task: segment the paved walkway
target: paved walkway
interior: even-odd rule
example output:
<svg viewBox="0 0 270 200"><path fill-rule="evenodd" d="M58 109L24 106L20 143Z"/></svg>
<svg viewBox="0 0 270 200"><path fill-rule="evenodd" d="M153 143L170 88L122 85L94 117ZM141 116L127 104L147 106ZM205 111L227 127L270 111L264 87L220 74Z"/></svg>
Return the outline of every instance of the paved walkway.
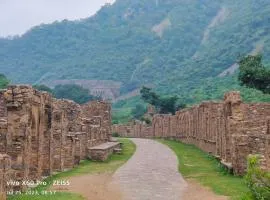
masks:
<svg viewBox="0 0 270 200"><path fill-rule="evenodd" d="M173 151L166 146L158 142L152 140L144 139L131 139L137 146L135 154L132 157L127 163L117 170L113 177L113 182L119 185L123 194L123 200L180 200L183 192L187 184L182 177L177 168L178 164L177 158Z"/></svg>

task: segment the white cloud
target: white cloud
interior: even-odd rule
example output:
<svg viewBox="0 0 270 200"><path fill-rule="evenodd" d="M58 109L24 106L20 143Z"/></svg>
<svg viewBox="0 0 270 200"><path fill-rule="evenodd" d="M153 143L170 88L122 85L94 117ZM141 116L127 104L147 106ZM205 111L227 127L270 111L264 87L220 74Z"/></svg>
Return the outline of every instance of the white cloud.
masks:
<svg viewBox="0 0 270 200"><path fill-rule="evenodd" d="M51 23L57 20L69 19L70 20L85 18L95 14L96 11L100 9L100 7L106 3L111 3L115 0L0 0L0 36L6 36L11 35L22 34L32 27L38 25L42 23Z"/></svg>

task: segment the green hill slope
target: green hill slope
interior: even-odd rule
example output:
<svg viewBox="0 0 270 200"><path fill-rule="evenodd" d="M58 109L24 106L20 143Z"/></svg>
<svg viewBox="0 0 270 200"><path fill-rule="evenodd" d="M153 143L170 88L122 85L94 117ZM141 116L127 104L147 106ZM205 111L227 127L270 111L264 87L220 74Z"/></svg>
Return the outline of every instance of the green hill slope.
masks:
<svg viewBox="0 0 270 200"><path fill-rule="evenodd" d="M56 22L52 24L35 27L22 36L11 40L0 39L0 72L8 76L13 82L30 83L38 83L44 80L69 79L87 79L114 80L122 82L124 87L123 91L128 91L143 84L153 84L157 90L163 93L177 92L194 102L198 99L193 96L207 89L202 85L207 81L222 84L223 77L217 79L217 76L234 64L239 54L245 55L251 52L263 52L266 62L270 62L270 36L269 32L270 8L269 0L225 0L221 1L211 0L116 0L116 4L104 6L95 16L79 21L68 21ZM230 80L225 82L229 89L236 85L228 83L234 82L233 77L225 77Z"/></svg>

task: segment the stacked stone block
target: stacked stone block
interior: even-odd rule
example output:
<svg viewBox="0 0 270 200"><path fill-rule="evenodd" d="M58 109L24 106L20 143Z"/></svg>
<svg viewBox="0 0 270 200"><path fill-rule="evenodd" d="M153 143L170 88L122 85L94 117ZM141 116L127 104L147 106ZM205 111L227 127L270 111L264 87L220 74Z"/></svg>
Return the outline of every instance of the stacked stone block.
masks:
<svg viewBox="0 0 270 200"><path fill-rule="evenodd" d="M82 106L83 115L87 117L92 119L92 126L91 123L89 128L90 128L92 132L92 136L97 140L95 143L100 144L111 139L112 132L111 127L111 105L108 103L101 101L92 101Z"/></svg>

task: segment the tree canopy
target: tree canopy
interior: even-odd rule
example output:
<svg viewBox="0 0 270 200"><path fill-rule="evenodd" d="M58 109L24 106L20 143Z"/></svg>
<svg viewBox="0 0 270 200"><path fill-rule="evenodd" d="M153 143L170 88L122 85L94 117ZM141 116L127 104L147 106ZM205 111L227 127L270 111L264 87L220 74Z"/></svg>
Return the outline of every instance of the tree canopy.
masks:
<svg viewBox="0 0 270 200"><path fill-rule="evenodd" d="M239 67L240 71L238 77L239 80L241 84L246 86L250 88L254 88L259 90L263 92L264 93L270 93L270 69L266 68L262 63L262 55L258 55L252 56L254 55L250 55L243 58L239 61Z"/></svg>
<svg viewBox="0 0 270 200"><path fill-rule="evenodd" d="M164 114L169 114L167 113L175 114L175 112L179 109L181 109L186 106L185 105L181 103L178 102L179 98L175 95L171 96L161 96L152 91L152 89L146 87L142 87L141 91L140 89L141 98L146 102L152 105L157 109L159 113Z"/></svg>
<svg viewBox="0 0 270 200"><path fill-rule="evenodd" d="M45 85L34 85L33 87L38 90L43 91L45 91L51 93L55 98L62 99L69 99L74 101L77 103L81 104L86 103L92 100L98 100L101 98L91 95L89 90L82 87L78 85L74 84L67 84L65 85L56 85L55 88L52 89L48 87Z"/></svg>
<svg viewBox="0 0 270 200"><path fill-rule="evenodd" d="M80 104L82 104L90 101L99 99L99 98L92 95L91 96L89 90L82 87L78 85L68 84L66 85L58 85L54 87L53 93L56 98L63 98L72 100Z"/></svg>
<svg viewBox="0 0 270 200"><path fill-rule="evenodd" d="M132 109L131 113L134 119L141 119L141 118L146 112L147 111L145 107L141 104L136 104L136 106Z"/></svg>

